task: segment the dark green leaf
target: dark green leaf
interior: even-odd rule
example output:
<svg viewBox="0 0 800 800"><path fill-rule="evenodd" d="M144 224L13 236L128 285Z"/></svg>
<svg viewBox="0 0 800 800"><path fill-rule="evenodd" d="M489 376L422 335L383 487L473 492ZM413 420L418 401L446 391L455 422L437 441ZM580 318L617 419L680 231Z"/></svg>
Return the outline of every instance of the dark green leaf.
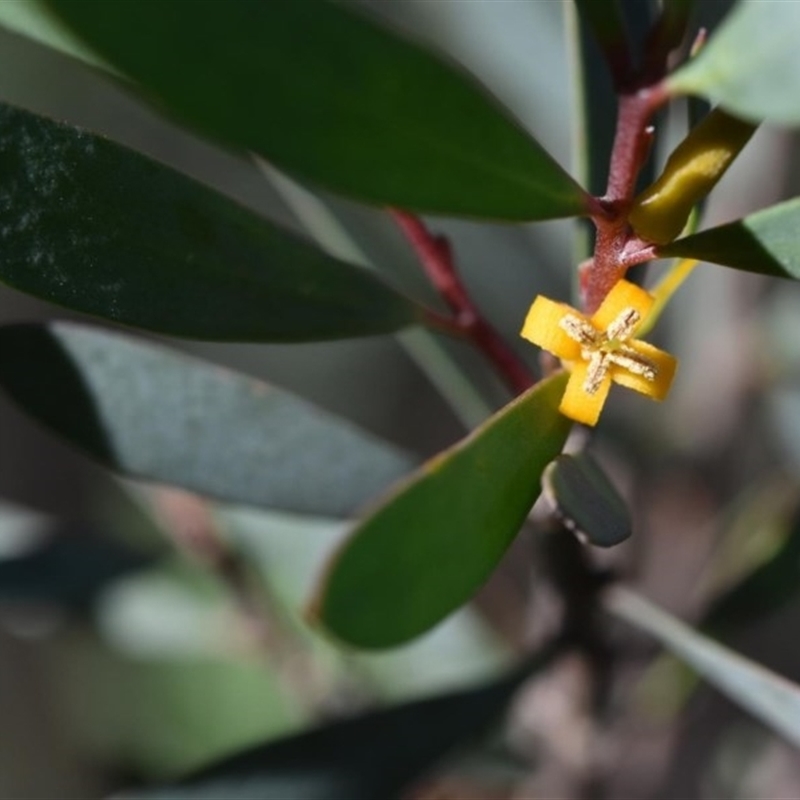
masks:
<svg viewBox="0 0 800 800"><path fill-rule="evenodd" d="M616 125L617 99L608 69L594 33L587 21L587 15L598 14L591 0L579 4L584 12L576 21L574 48L575 74L580 89L575 94L577 108L573 116L577 178L593 195L602 196L606 191L609 165ZM627 20L633 44L645 38L652 21L651 4L642 0L625 0L621 3L622 21ZM585 226L576 255L576 260L581 261L593 254L594 227L584 219ZM638 183L642 188L654 181L654 158L646 161L639 175ZM616 25L620 4L610 3L611 21L599 24ZM596 6L602 11L605 4L601 3Z"/></svg>
<svg viewBox="0 0 800 800"><path fill-rule="evenodd" d="M561 451L571 423L556 410L567 376L561 374L542 382L507 406L464 440L435 457L396 490L360 524L331 563L313 606L312 614L337 638L357 646L376 648L397 645L425 632L470 598L490 574L523 523L540 490L541 474L547 464Z"/></svg>
<svg viewBox="0 0 800 800"><path fill-rule="evenodd" d="M797 45L800 35L800 2L765 2L761 0L741 0L697 56L669 78L669 85L673 91L704 96L738 115L753 121L767 120L791 124L800 124L800 93L796 90L800 76L800 49Z"/></svg>
<svg viewBox="0 0 800 800"><path fill-rule="evenodd" d="M67 307L139 327L170 334L203 339L253 341L293 341L338 338L394 331L421 319L422 310L364 270L332 258L205 187L138 154L103 139L15 108L0 105L0 280L16 288Z"/></svg>
<svg viewBox="0 0 800 800"><path fill-rule="evenodd" d="M695 258L750 272L785 278L800 278L800 238L797 233L800 228L800 197L760 211L741 220L695 234L675 241L658 249L658 257L674 257Z"/></svg>
<svg viewBox="0 0 800 800"><path fill-rule="evenodd" d="M600 45L620 48L624 53L627 49L627 31L621 5L619 0L574 0L581 17L592 31Z"/></svg>
<svg viewBox="0 0 800 800"><path fill-rule="evenodd" d="M199 0L152 5L134 0L49 0L48 5L84 40L118 70L140 84L151 97L197 131L229 145L250 149L297 176L366 201L431 212L519 220L581 215L586 210L586 195L537 143L471 78L441 59L342 5L324 0L267 3L262 0Z"/></svg>
<svg viewBox="0 0 800 800"><path fill-rule="evenodd" d="M49 324L0 327L0 384L25 411L103 463L126 474L174 484L217 497L284 510L334 516L347 515L411 468L411 458L294 396L260 382L131 338L72 324Z"/></svg>
<svg viewBox="0 0 800 800"><path fill-rule="evenodd" d="M631 534L632 524L627 506L601 468L587 452L574 455L560 455L545 470L542 483L544 494L551 502L567 528L574 532L582 541L601 547L611 547L627 539Z"/></svg>
<svg viewBox="0 0 800 800"><path fill-rule="evenodd" d="M579 177L594 195L600 196L605 193L608 175L608 169L615 128L616 98L611 80L598 45L583 17L578 18L576 50L577 63L576 68L581 90L578 94L579 105L576 113L577 156L580 166Z"/></svg>
<svg viewBox="0 0 800 800"><path fill-rule="evenodd" d="M396 797L458 744L477 737L499 716L523 681L547 665L559 649L551 647L501 679L475 689L456 692L371 713L258 747L227 759L175 784L159 789L133 791L124 795L125 799L144 798L151 800L213 800L366 800Z"/></svg>

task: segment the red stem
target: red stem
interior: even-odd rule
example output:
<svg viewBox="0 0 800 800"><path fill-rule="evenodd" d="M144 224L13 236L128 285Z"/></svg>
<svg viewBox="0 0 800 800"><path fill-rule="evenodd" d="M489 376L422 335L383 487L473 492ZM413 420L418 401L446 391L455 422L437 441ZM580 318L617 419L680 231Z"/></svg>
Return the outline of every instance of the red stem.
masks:
<svg viewBox="0 0 800 800"><path fill-rule="evenodd" d="M483 316L472 300L457 271L449 243L444 237L432 234L418 217L403 211L391 209L391 214L410 242L432 284L454 313L452 319L430 312L429 323L446 331L469 338L485 355L515 394L525 391L536 382L527 366Z"/></svg>
<svg viewBox="0 0 800 800"><path fill-rule="evenodd" d="M610 290L625 274L632 265L648 259L652 250L634 236L627 222L627 218L635 193L637 177L649 154L653 136L650 122L655 112L670 98L663 82L652 86L644 87L619 97L617 124L612 151L606 195L600 201L607 211L606 215L593 217L597 230L594 259L583 268L581 280L584 305L589 314L594 312Z"/></svg>

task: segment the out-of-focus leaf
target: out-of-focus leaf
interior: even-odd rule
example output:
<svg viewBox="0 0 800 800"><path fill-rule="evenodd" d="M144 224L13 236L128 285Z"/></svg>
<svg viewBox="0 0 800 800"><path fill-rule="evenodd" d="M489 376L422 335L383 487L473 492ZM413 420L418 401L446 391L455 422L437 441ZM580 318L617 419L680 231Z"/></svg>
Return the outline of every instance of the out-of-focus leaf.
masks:
<svg viewBox="0 0 800 800"><path fill-rule="evenodd" d="M583 13L579 15L573 4L566 4L568 27L568 43L571 49L576 87L573 125L575 174L580 182L594 195L601 196L605 194L611 153L616 125L617 100L607 65L598 45L596 31L591 30L592 20L596 25L607 26L609 35L619 26L618 36L624 48L645 39L653 18L651 4L645 0L595 3L591 0L579 4ZM591 256L593 231L588 224L578 244L577 262ZM654 178L654 159L647 160L640 174L638 185L649 185ZM630 31L630 43L626 42L626 30Z"/></svg>
<svg viewBox="0 0 800 800"><path fill-rule="evenodd" d="M201 185L134 152L96 136L12 107L0 105L0 280L23 291L70 308L150 330L200 339L252 341L295 341L338 338L389 332L421 320L423 310L381 282L375 275L331 257Z"/></svg>
<svg viewBox="0 0 800 800"><path fill-rule="evenodd" d="M82 39L163 106L198 131L224 143L252 150L295 175L363 200L431 212L509 219L542 219L586 213L586 195L556 163L473 79L419 46L374 23L366 16L327 0L280 2L199 0L155 6L134 1L48 0L48 6Z"/></svg>
<svg viewBox="0 0 800 800"><path fill-rule="evenodd" d="M674 654L691 666L718 690L796 746L800 746L800 687L699 633L630 590L620 587L615 587L606 594L605 606L613 614L651 635Z"/></svg>
<svg viewBox="0 0 800 800"><path fill-rule="evenodd" d="M29 552L42 544L51 534L55 520L47 514L24 507L0 499L0 559L10 558Z"/></svg>
<svg viewBox="0 0 800 800"><path fill-rule="evenodd" d="M720 634L740 625L745 625L784 606L800 593L800 513L796 510L772 555L754 571L731 587L715 601L704 618L703 627L715 633Z"/></svg>
<svg viewBox="0 0 800 800"><path fill-rule="evenodd" d="M284 510L339 516L348 514L411 468L412 462L404 453L287 393L257 381L134 339L74 324L49 324L0 327L0 384L25 411L103 463L126 474L175 484L216 497Z"/></svg>
<svg viewBox="0 0 800 800"><path fill-rule="evenodd" d="M766 483L740 496L725 515L728 521L717 548L698 582L700 595L713 601L704 615L699 627L702 632L725 640L744 626L756 624L761 617L777 610L794 597L800 589L800 514L798 510L796 483L773 475ZM664 653L649 666L636 691L641 703L652 713L671 718L683 707L699 683L699 676L669 653Z"/></svg>
<svg viewBox="0 0 800 800"><path fill-rule="evenodd" d="M584 542L603 547L612 547L631 536L632 524L629 511L624 501L596 461L586 452L575 455L560 455L545 470L542 483L544 493L562 519L566 527L578 536Z"/></svg>
<svg viewBox="0 0 800 800"><path fill-rule="evenodd" d="M796 198L755 213L740 220L677 240L658 249L658 257L686 257L715 263L745 271L783 278L800 278L800 238L797 234L800 224L800 199Z"/></svg>
<svg viewBox="0 0 800 800"><path fill-rule="evenodd" d="M541 472L560 451L570 428L570 423L556 409L567 377L560 374L542 382L501 410L464 440L435 457L404 482L359 525L331 562L313 603L311 614L338 638L355 646L374 648L395 646L425 632L470 598L489 575L520 528L540 491Z"/></svg>
<svg viewBox="0 0 800 800"><path fill-rule="evenodd" d="M43 4L37 0L3 0L0 4L0 26L94 66L113 72L113 68L103 62L84 45L53 16Z"/></svg>
<svg viewBox="0 0 800 800"><path fill-rule="evenodd" d="M608 174L608 168L615 127L616 99L611 79L598 44L583 15L571 4L567 4L565 12L568 23L568 44L571 54L573 79L576 85L575 100L572 124L574 145L573 152L574 171L580 181L596 196L602 196L605 192ZM577 243L576 261L582 261L592 254L594 230L587 220ZM574 277L574 295L578 297L577 272ZM583 3L584 7L591 8L591 3Z"/></svg>
<svg viewBox="0 0 800 800"><path fill-rule="evenodd" d="M477 688L443 695L371 713L248 750L218 763L180 782L158 789L132 791L123 795L126 800L193 800L219 798L231 800L370 800L395 797L456 746L481 734L501 713L524 680L547 665L558 649L548 648L499 680Z"/></svg>
<svg viewBox="0 0 800 800"><path fill-rule="evenodd" d="M65 708L71 723L71 740L84 755L100 763L125 764L134 774L153 781L162 781L206 763L223 753L237 751L262 740L296 730L303 720L277 679L252 652L237 653L234 642L236 631L223 609L211 602L199 603L198 614L204 612L210 624L209 635L220 634L219 622L228 621L228 636L214 650L179 652L181 641L191 637L191 630L178 633L173 653L138 652L134 658L117 651L115 642L101 642L86 636L72 637L57 649L53 675L60 708ZM166 609L166 616L171 618L175 609ZM164 603L171 603L170 597L161 596ZM156 628L163 623L150 618ZM219 652L227 644L226 653Z"/></svg>
<svg viewBox="0 0 800 800"><path fill-rule="evenodd" d="M658 41L663 42L666 51L671 51L680 45L685 33L695 4L695 0L664 0L662 15L659 21Z"/></svg>
<svg viewBox="0 0 800 800"><path fill-rule="evenodd" d="M701 95L735 113L752 121L766 120L790 124L800 123L800 96L797 91L797 83L800 78L800 49L796 46L800 35L800 4L793 2L764 2L760 0L741 0L697 56L669 78L669 88L675 92Z"/></svg>
<svg viewBox="0 0 800 800"><path fill-rule="evenodd" d="M73 607L83 607L92 600L101 589L114 580L148 565L153 559L113 539L81 531L72 531L57 528L48 540L30 552L0 560L0 603L51 603Z"/></svg>
<svg viewBox="0 0 800 800"><path fill-rule="evenodd" d="M580 12L581 17L591 29L598 42L607 47L622 48L623 52L627 47L627 33L620 0L575 0L575 4Z"/></svg>

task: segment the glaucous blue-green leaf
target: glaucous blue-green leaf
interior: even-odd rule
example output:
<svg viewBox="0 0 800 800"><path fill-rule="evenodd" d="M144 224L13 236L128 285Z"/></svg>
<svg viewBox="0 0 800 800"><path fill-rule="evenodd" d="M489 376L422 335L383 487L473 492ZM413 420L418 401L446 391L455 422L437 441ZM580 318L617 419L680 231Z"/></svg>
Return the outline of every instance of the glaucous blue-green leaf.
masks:
<svg viewBox="0 0 800 800"><path fill-rule="evenodd" d="M0 327L0 386L30 415L101 462L127 475L173 484L223 499L285 510L332 516L345 516L410 469L413 461L407 455L288 393L221 368L130 337L69 323Z"/></svg>
<svg viewBox="0 0 800 800"><path fill-rule="evenodd" d="M745 271L783 278L800 278L800 197L760 211L742 219L722 226L709 229L675 241L658 249L659 257L678 257L691 258L715 263Z"/></svg>
<svg viewBox="0 0 800 800"><path fill-rule="evenodd" d="M740 0L698 55L670 77L668 83L672 91L703 96L737 114L753 121L765 120L790 124L800 124L800 95L797 90L800 73L800 5L796 2L765 2L761 0Z"/></svg>
<svg viewBox="0 0 800 800"><path fill-rule="evenodd" d="M315 619L340 640L360 647L373 648L396 646L425 632L470 598L490 574L521 527L539 492L543 469L561 451L571 423L556 410L567 378L560 374L542 382L504 408L466 438L426 463L365 518L331 561L310 611Z"/></svg>
<svg viewBox="0 0 800 800"><path fill-rule="evenodd" d="M524 220L585 214L587 196L538 143L467 74L426 49L373 22L366 15L329 0L266 3L259 0L200 0L154 4L130 0L48 0L47 5L88 45L123 74L139 84L145 94L196 131L222 143L252 150L298 177L365 201L437 213Z"/></svg>
<svg viewBox="0 0 800 800"><path fill-rule="evenodd" d="M575 455L564 454L557 457L545 470L542 483L544 493L567 528L577 535L581 541L603 547L610 547L620 543L631 535L632 525L630 514L625 502L597 462L586 451Z"/></svg>
<svg viewBox="0 0 800 800"><path fill-rule="evenodd" d="M422 319L423 310L366 271L331 257L213 191L145 157L102 138L10 106L0 105L0 280L20 290L67 307L145 329L200 339L251 341L293 341L342 338L395 331Z"/></svg>
<svg viewBox="0 0 800 800"><path fill-rule="evenodd" d="M547 665L558 651L558 647L548 647L502 678L475 688L442 695L366 714L253 748L212 765L185 779L160 788L134 790L121 795L126 800L209 800L223 797L230 800L372 800L397 797L456 746L479 736L502 712L524 680Z"/></svg>
<svg viewBox="0 0 800 800"><path fill-rule="evenodd" d="M649 634L695 670L716 689L796 746L800 746L800 687L784 678L707 637L655 606L639 595L622 587L615 587L610 590L606 598L606 608L615 615Z"/></svg>

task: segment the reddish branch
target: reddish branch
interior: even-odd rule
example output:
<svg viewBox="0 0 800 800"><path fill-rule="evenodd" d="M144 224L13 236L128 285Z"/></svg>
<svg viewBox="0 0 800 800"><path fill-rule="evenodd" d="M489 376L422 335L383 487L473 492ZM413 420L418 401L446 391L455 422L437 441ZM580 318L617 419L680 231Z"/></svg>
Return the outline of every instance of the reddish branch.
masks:
<svg viewBox="0 0 800 800"><path fill-rule="evenodd" d="M400 210L392 210L391 213L411 244L432 284L453 312L452 318L443 318L431 312L431 321L434 325L471 340L485 355L515 394L522 393L536 382L527 366L483 316L471 299L457 271L449 243L445 237L432 234L418 217Z"/></svg>
<svg viewBox="0 0 800 800"><path fill-rule="evenodd" d="M581 286L586 310L593 313L617 281L621 279L629 268L652 258L652 247L638 239L627 224L627 217L634 197L637 178L642 167L648 158L653 138L653 131L650 123L654 113L670 98L662 82L654 86L641 88L619 97L617 124L613 146L606 195L600 199L607 213L593 216L597 231L594 259L581 270Z"/></svg>
<svg viewBox="0 0 800 800"><path fill-rule="evenodd" d="M648 38L644 63L640 72L636 74L628 57L628 74L619 74L619 64L611 64L619 97L617 123L611 158L606 195L598 201L606 208L603 214L591 213L597 230L594 257L581 267L580 280L584 305L587 311L593 312L618 280L622 278L631 266L650 260L654 254L654 248L637 237L626 222L634 197L638 176L649 155L653 138L652 119L656 111L670 99L664 82L669 54L684 38L691 4L685 2L667 4Z"/></svg>
<svg viewBox="0 0 800 800"><path fill-rule="evenodd" d="M616 130L612 150L607 189L603 198L589 197L586 207L597 229L594 256L580 266L580 283L584 308L591 313L595 311L610 290L632 266L653 259L655 247L636 236L627 221L634 199L638 176L649 155L654 135L651 121L656 111L670 99L664 81L669 53L681 39L686 27L685 4L670 5L649 36L650 51L640 72L635 72L626 40L601 40L613 76L619 99ZM486 320L472 301L457 272L449 244L445 238L430 233L419 218L406 212L393 209L392 214L414 248L422 265L434 286L453 312L452 318L429 312L428 321L443 330L469 339L484 353L513 391L519 393L535 383L528 368ZM594 5L580 4L597 33L608 28Z"/></svg>

